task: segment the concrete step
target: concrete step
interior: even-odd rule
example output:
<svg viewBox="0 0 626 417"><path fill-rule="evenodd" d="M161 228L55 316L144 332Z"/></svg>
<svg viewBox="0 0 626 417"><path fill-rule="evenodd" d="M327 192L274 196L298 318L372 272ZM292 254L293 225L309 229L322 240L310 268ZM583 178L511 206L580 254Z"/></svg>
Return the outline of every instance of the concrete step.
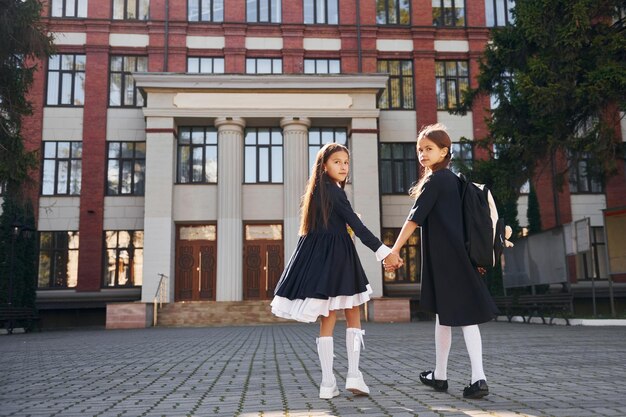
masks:
<svg viewBox="0 0 626 417"><path fill-rule="evenodd" d="M158 312L158 326L171 327L196 327L218 325L234 325L284 323L289 321L275 316L271 313L270 300L261 301L245 301L227 302L203 301L167 303Z"/></svg>

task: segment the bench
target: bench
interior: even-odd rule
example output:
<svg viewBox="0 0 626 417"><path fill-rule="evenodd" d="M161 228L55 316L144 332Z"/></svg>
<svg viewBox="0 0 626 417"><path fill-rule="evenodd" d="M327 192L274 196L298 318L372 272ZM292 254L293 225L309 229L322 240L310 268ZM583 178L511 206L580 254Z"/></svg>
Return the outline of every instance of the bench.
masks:
<svg viewBox="0 0 626 417"><path fill-rule="evenodd" d="M494 297L495 304L501 312L505 315L510 323L514 316L521 316L524 322L529 323L533 317L539 317L544 324L552 324L555 317L559 316L565 319L567 325L570 325L569 317L573 311L573 295L567 291L562 293L530 294L515 296L508 296ZM549 317L549 321L545 320Z"/></svg>
<svg viewBox="0 0 626 417"><path fill-rule="evenodd" d="M5 306L0 306L0 323L2 323L2 328L7 330L8 334L12 334L14 329L19 324L26 329L30 329L36 323L39 331L41 331L40 320L37 310L29 307L18 307L3 305Z"/></svg>

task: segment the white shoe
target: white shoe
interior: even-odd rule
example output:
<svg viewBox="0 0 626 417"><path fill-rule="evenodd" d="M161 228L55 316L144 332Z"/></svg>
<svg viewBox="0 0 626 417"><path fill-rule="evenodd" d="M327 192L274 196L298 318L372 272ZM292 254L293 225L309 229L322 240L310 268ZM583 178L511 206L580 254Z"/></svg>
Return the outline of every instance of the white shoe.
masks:
<svg viewBox="0 0 626 417"><path fill-rule="evenodd" d="M349 375L346 379L346 389L356 395L369 395L370 392L368 387L364 382L362 373L359 371L357 376L351 376Z"/></svg>
<svg viewBox="0 0 626 417"><path fill-rule="evenodd" d="M322 399L331 399L337 396L340 394L336 382L333 385L328 387L321 385L320 386L319 398Z"/></svg>

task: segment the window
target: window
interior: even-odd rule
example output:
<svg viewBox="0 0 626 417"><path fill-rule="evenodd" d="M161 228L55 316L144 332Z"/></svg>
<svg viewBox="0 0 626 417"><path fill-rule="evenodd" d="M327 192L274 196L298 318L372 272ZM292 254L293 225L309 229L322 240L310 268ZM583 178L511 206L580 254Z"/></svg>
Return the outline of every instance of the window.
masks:
<svg viewBox="0 0 626 417"><path fill-rule="evenodd" d="M129 287L142 285L143 265L143 231L105 231L105 257L106 261L104 273L104 287Z"/></svg>
<svg viewBox="0 0 626 417"><path fill-rule="evenodd" d="M418 171L416 153L416 147L414 143L380 143L380 172L381 194L407 194L412 185L417 181Z"/></svg>
<svg viewBox="0 0 626 417"><path fill-rule="evenodd" d="M217 159L218 155L217 144L217 130L214 128L200 127L180 127L179 132L177 158L177 183L217 183Z"/></svg>
<svg viewBox="0 0 626 417"><path fill-rule="evenodd" d="M246 74L282 74L282 59L262 58L246 58Z"/></svg>
<svg viewBox="0 0 626 417"><path fill-rule="evenodd" d="M437 110L446 110L455 108L459 103L461 99L463 91L467 90L469 86L469 74L467 61L436 61L436 80Z"/></svg>
<svg viewBox="0 0 626 417"><path fill-rule="evenodd" d="M145 152L146 146L145 142L107 142L107 195L144 195L145 161Z"/></svg>
<svg viewBox="0 0 626 417"><path fill-rule="evenodd" d="M224 58L196 57L187 57L187 73L224 73Z"/></svg>
<svg viewBox="0 0 626 417"><path fill-rule="evenodd" d="M87 0L51 0L50 15L53 17L73 17L82 18L87 17Z"/></svg>
<svg viewBox="0 0 626 417"><path fill-rule="evenodd" d="M396 109L403 110L414 109L413 67L411 60L382 60L378 62L378 73L388 73L389 77L385 91L381 94L378 104L380 109Z"/></svg>
<svg viewBox="0 0 626 417"><path fill-rule="evenodd" d="M420 276L421 261L420 256L419 231L415 231L409 238L404 246L400 249L400 255L404 262L402 267L394 271L388 272L384 271L383 279L385 284L402 283L418 283L421 281ZM397 228L383 228L382 233L382 240L384 244L393 246L399 234L401 229Z"/></svg>
<svg viewBox="0 0 626 417"><path fill-rule="evenodd" d="M147 20L149 16L149 0L113 0L113 20Z"/></svg>
<svg viewBox="0 0 626 417"><path fill-rule="evenodd" d="M584 153L577 156L575 155L570 155L570 160L571 164L569 168L569 187L571 193L603 193L604 189L603 184L598 173L593 169L589 154Z"/></svg>
<svg viewBox="0 0 626 417"><path fill-rule="evenodd" d="M76 287L77 281L79 246L79 233L75 231L52 231L52 232L39 232L39 265L37 286L39 289L56 288L69 288Z"/></svg>
<svg viewBox="0 0 626 417"><path fill-rule="evenodd" d="M338 143L347 147L347 129L343 128L310 128L308 134L308 138L309 172L311 172L313 166L318 152L323 145L330 143Z"/></svg>
<svg viewBox="0 0 626 417"><path fill-rule="evenodd" d="M272 23L281 23L281 0L247 0L246 2L247 22Z"/></svg>
<svg viewBox="0 0 626 417"><path fill-rule="evenodd" d="M131 74L133 72L147 72L147 57L135 56L112 56L110 62L110 77L109 100L109 106L114 107L139 107L143 106L143 98L138 92Z"/></svg>
<svg viewBox="0 0 626 417"><path fill-rule="evenodd" d="M485 0L486 23L488 27L504 26L508 24L513 24L514 20L512 15L512 11L515 5L515 0Z"/></svg>
<svg viewBox="0 0 626 417"><path fill-rule="evenodd" d="M283 183L283 139L281 130L274 128L248 128L245 134L244 167L244 183Z"/></svg>
<svg viewBox="0 0 626 417"><path fill-rule="evenodd" d="M304 0L304 24L338 24L338 0Z"/></svg>
<svg viewBox="0 0 626 417"><path fill-rule="evenodd" d="M376 0L376 23L380 25L410 25L410 0Z"/></svg>
<svg viewBox="0 0 626 417"><path fill-rule="evenodd" d="M457 173L461 172L462 168L471 168L473 163L473 144L465 142L460 143L452 143L452 149L450 150L452 154L452 158L451 162L450 167L453 172Z"/></svg>
<svg viewBox="0 0 626 417"><path fill-rule="evenodd" d="M433 25L443 27L460 27L465 26L465 11L464 0L432 0L433 21Z"/></svg>
<svg viewBox="0 0 626 417"><path fill-rule="evenodd" d="M52 106L84 106L84 93L85 71L86 55L78 55L62 54L49 57L47 79L47 105Z"/></svg>
<svg viewBox="0 0 626 417"><path fill-rule="evenodd" d="M224 0L188 0L188 21L215 22L223 22L224 18Z"/></svg>
<svg viewBox="0 0 626 417"><path fill-rule="evenodd" d="M340 74L340 59L304 59L304 74Z"/></svg>
<svg viewBox="0 0 626 417"><path fill-rule="evenodd" d="M82 167L81 161L82 153L82 142L65 142L45 141L44 147L42 195L80 195Z"/></svg>

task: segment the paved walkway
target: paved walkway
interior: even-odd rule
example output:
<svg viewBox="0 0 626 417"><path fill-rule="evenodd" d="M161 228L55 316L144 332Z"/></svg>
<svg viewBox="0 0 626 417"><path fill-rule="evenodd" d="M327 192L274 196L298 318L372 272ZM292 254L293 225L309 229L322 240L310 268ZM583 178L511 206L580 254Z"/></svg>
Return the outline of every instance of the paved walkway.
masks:
<svg viewBox="0 0 626 417"><path fill-rule="evenodd" d="M469 362L460 330L454 330L448 377L450 384L449 393L437 393L419 383L419 371L433 368L433 322L406 324L365 324L365 349L362 353L362 369L373 394L369 397L354 397L344 389L334 400L320 400L317 396L320 374L315 346L316 326L294 324L252 327L194 328L164 328L118 331L92 330L45 332L0 337L0 416L345 416L485 417L490 416L626 416L626 327L571 327L491 322L482 326L486 371L492 394L482 400L464 400L461 389L469 380ZM347 365L344 338L344 324L340 323L337 328L335 369L338 381L343 384Z"/></svg>

